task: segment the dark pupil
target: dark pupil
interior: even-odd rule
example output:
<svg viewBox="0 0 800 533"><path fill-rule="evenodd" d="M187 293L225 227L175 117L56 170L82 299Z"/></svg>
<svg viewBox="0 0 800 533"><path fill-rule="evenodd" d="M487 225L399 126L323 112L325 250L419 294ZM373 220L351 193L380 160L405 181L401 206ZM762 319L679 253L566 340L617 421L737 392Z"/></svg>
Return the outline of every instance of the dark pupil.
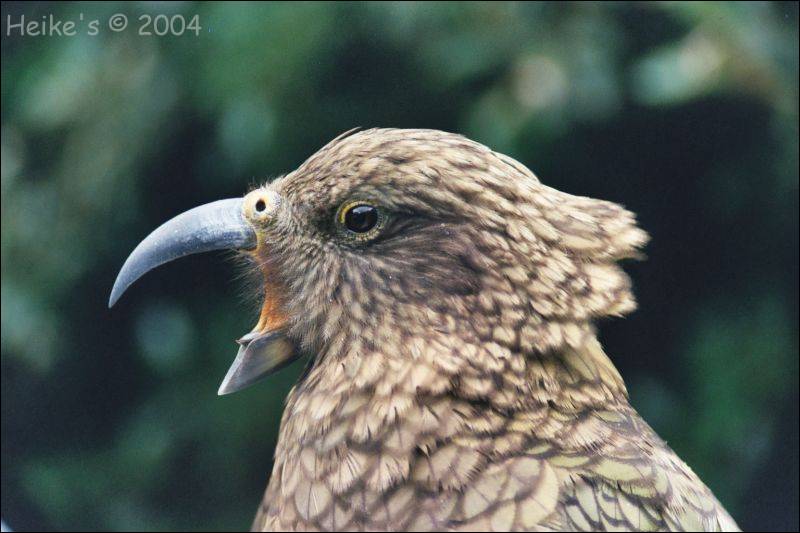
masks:
<svg viewBox="0 0 800 533"><path fill-rule="evenodd" d="M367 232L375 226L378 220L378 212L374 207L366 205L359 205L349 210L345 215L345 224L348 230L359 233Z"/></svg>

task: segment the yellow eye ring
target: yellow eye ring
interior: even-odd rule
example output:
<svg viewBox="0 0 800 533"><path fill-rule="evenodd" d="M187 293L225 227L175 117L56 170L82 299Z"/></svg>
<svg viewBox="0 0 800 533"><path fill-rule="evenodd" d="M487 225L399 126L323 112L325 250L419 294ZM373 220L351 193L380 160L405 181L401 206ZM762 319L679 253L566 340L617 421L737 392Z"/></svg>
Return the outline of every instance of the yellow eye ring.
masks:
<svg viewBox="0 0 800 533"><path fill-rule="evenodd" d="M355 200L344 203L339 209L336 218L340 231L349 238L362 242L374 238L384 226L386 217L384 211L368 201L360 200Z"/></svg>

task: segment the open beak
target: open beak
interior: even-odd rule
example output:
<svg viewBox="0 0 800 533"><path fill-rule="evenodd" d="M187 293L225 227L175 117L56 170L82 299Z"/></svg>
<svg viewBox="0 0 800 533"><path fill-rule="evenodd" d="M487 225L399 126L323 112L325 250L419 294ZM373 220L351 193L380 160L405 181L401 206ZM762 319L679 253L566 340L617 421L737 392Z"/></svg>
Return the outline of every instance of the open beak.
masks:
<svg viewBox="0 0 800 533"><path fill-rule="evenodd" d="M145 273L167 262L193 254L217 250L254 250L258 244L257 232L245 216L254 201L264 202L258 190L244 198L226 199L199 206L175 217L157 228L138 245L127 259L117 277L109 299L109 307L113 306L130 286ZM220 395L232 393L246 387L297 358L297 351L284 334L285 318L279 313L275 302L267 295L259 322L255 329L237 341L240 345L238 353L218 391Z"/></svg>

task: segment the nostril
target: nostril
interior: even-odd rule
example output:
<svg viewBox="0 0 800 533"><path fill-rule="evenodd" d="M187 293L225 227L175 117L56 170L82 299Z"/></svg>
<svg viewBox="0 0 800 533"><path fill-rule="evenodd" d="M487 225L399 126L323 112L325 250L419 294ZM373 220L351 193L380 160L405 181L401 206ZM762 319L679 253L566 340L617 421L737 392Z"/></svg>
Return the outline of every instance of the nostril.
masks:
<svg viewBox="0 0 800 533"><path fill-rule="evenodd" d="M266 203L263 199L259 199L255 204L255 208L256 212L263 213L266 209Z"/></svg>

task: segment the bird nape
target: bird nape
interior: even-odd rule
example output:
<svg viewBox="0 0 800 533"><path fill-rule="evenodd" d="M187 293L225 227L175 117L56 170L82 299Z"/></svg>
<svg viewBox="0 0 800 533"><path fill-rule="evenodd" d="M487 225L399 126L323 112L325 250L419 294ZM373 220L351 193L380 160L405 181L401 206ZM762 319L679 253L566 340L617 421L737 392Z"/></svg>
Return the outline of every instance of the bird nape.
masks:
<svg viewBox="0 0 800 533"><path fill-rule="evenodd" d="M630 282L616 261L635 256L648 239L631 212L611 202L569 195L543 185L525 165L461 136L433 130L375 129L341 134L292 172L240 198L213 202L175 217L148 236L126 260L111 294L111 306L137 278L156 266L188 254L224 248L239 250L263 282L263 306L255 328L239 340L239 352L219 391L222 395L245 387L303 354L310 354L309 369L289 394L280 429L272 475L253 524L253 530L737 530L735 523L704 484L649 427L629 404L624 382L598 342L593 322L599 317L624 315L635 308Z"/></svg>

